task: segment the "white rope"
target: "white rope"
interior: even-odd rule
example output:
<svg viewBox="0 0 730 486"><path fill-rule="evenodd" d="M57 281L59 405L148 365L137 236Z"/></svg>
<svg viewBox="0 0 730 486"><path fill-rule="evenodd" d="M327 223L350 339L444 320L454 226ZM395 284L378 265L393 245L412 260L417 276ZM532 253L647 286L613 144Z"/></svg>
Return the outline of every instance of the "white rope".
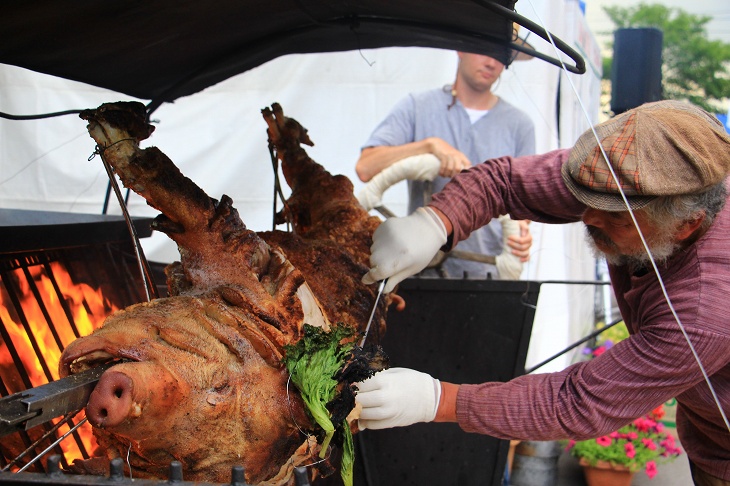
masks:
<svg viewBox="0 0 730 486"><path fill-rule="evenodd" d="M666 288L644 236L637 222L616 174L601 143L581 98L570 77L559 50L554 41L552 36L537 12L532 1L528 0L540 24L546 32L550 42L572 89L577 99L593 135L596 140L608 167L640 238L643 246L649 258L667 304L692 353L707 384L728 431L730 432L730 423L722 407L705 369L675 309L667 292Z"/></svg>

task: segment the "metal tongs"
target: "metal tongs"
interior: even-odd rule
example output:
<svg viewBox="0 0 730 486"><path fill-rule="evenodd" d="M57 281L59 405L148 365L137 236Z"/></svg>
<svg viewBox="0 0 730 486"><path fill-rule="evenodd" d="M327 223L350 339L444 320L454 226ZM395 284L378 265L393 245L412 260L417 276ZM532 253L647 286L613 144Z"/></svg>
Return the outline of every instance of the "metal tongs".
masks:
<svg viewBox="0 0 730 486"><path fill-rule="evenodd" d="M105 370L117 363L108 363L88 370L41 386L13 394L0 399L0 437L22 430L28 430L37 425L68 413L80 410L85 407L90 395Z"/></svg>
<svg viewBox="0 0 730 486"><path fill-rule="evenodd" d="M359 345L362 349L366 341L377 307L385 286L387 282L388 278L381 281L378 288L378 292L376 296L370 316L363 336Z"/></svg>

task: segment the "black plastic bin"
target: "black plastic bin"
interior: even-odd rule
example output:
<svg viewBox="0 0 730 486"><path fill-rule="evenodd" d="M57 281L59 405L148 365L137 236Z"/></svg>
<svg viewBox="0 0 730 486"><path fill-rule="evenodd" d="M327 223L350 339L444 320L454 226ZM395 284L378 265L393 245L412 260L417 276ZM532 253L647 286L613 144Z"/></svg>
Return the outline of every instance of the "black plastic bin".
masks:
<svg viewBox="0 0 730 486"><path fill-rule="evenodd" d="M398 293L405 298L407 307L403 312L390 311L386 336L381 341L393 367L407 367L426 372L439 379L456 383L479 383L487 381L506 381L524 373L525 362L540 286L540 282L486 280L482 281L411 278L400 284ZM501 485L510 442L483 435L466 433L455 424L431 423L378 431L366 430L356 434L355 486Z"/></svg>

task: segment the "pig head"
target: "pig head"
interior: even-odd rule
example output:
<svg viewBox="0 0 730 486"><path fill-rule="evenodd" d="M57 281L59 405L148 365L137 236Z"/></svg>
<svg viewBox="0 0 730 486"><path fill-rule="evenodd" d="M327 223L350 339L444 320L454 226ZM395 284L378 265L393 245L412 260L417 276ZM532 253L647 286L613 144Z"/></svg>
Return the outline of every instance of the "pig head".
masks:
<svg viewBox="0 0 730 486"><path fill-rule="evenodd" d="M164 298L129 307L108 318L103 327L90 336L75 341L65 351L61 364L63 374L80 371L101 362L120 361L103 374L88 403L87 414L99 442L106 450L109 457L128 457L135 474L165 478L171 460L180 460L186 472L186 480L195 480L199 477L226 481L233 465L243 465L249 481L258 484L277 475L281 467L305 440L297 427L308 427L309 423L299 396L286 390L288 375L279 363L280 357L275 345L240 309L230 305L220 294L235 291L231 288L205 296Z"/></svg>

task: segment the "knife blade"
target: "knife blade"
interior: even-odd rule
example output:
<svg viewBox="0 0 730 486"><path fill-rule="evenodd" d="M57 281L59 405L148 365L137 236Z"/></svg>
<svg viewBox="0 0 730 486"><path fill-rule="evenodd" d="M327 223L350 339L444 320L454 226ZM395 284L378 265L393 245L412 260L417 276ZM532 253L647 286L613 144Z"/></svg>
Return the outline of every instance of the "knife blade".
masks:
<svg viewBox="0 0 730 486"><path fill-rule="evenodd" d="M379 301L382 294L385 286L387 282L388 278L386 278L380 282L375 300L373 306L363 337L360 342L359 346L362 348L364 345L368 335Z"/></svg>

